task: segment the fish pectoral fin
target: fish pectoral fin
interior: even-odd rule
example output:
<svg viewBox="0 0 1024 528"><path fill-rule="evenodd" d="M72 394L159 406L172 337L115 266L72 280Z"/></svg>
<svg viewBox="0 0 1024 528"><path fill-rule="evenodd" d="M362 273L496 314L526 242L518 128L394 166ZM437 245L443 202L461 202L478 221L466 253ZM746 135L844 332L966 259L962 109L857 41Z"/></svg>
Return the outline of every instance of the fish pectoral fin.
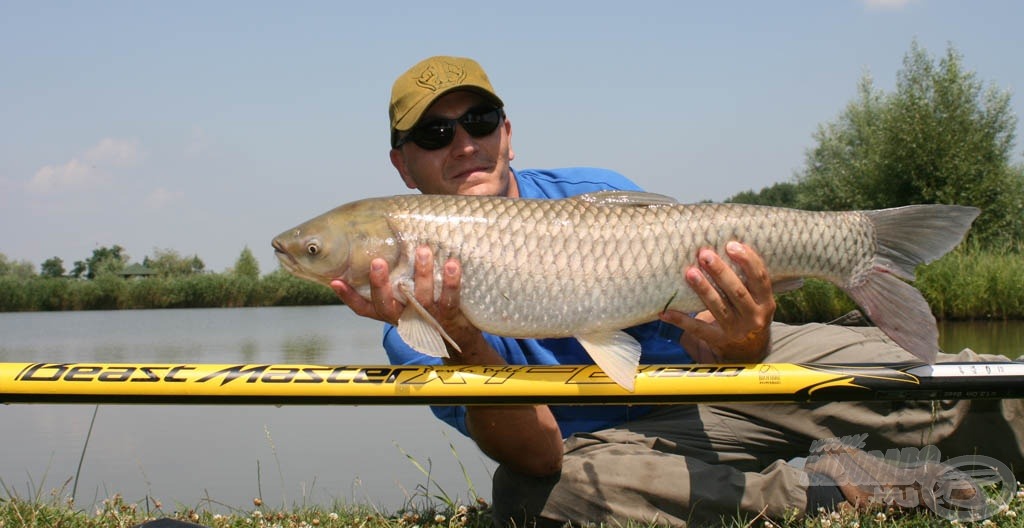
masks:
<svg viewBox="0 0 1024 528"><path fill-rule="evenodd" d="M575 337L605 374L619 385L630 392L634 390L635 377L641 353L641 346L632 336L620 330L616 330L577 336Z"/></svg>
<svg viewBox="0 0 1024 528"><path fill-rule="evenodd" d="M776 294L792 291L799 289L804 285L804 278L796 278L780 280L772 283L772 291Z"/></svg>
<svg viewBox="0 0 1024 528"><path fill-rule="evenodd" d="M460 348L446 332L440 324L417 300L406 284L399 284L399 288L406 297L406 306L400 316L396 327L399 335L408 345L418 352L435 357L449 357L445 344L445 340L457 351L461 352Z"/></svg>
<svg viewBox="0 0 1024 528"><path fill-rule="evenodd" d="M624 206L637 206L641 207L661 205L677 205L678 201L674 198L669 196L654 193L635 191L607 190L609 191L599 191L578 195L570 199L581 200L595 205Z"/></svg>

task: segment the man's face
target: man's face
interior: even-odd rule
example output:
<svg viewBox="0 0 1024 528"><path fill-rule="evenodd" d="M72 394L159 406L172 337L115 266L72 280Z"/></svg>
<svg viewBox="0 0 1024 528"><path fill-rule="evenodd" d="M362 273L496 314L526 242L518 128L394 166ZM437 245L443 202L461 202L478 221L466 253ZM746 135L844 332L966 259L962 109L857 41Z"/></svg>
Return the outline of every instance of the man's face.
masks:
<svg viewBox="0 0 1024 528"><path fill-rule="evenodd" d="M515 182L511 180L510 161L514 156L510 147L511 123L505 118L494 132L484 137L474 138L460 124L456 125L454 138L451 144L436 150L425 150L411 141L390 152L391 161L409 188L416 189L425 194L443 194L505 196L517 197L518 193ZM458 118L471 109L487 103L484 98L472 92L458 91L446 94L435 101L420 119L420 123L439 118Z"/></svg>

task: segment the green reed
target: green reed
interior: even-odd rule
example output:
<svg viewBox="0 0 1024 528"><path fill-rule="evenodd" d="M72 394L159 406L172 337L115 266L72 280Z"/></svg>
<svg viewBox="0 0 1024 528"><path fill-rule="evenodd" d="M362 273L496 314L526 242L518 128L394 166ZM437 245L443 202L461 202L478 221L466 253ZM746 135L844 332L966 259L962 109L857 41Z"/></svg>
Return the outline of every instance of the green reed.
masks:
<svg viewBox="0 0 1024 528"><path fill-rule="evenodd" d="M318 305L339 303L338 299L329 288L278 271L256 279L229 274L198 274L175 277L154 277L127 280L114 275L103 275L93 280L62 278L34 277L26 280L12 277L0 277L0 312L25 311L101 310L126 309L243 307L264 306Z"/></svg>

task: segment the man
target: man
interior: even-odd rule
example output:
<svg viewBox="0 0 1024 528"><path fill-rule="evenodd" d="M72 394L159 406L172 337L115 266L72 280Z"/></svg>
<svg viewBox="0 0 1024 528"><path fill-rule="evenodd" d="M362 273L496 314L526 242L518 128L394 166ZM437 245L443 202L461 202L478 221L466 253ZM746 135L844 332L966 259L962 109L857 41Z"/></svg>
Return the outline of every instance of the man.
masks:
<svg viewBox="0 0 1024 528"><path fill-rule="evenodd" d="M972 401L943 405L884 403L864 404L840 403L812 405L712 405L565 407L543 405L434 407L436 415L472 438L485 453L500 463L494 482L493 498L496 523L618 522L627 519L671 525L717 521L721 516L801 513L845 500L856 504L870 495L845 477L854 471L884 480L887 471L850 445L825 451L806 468L816 473L813 486L804 468L784 461L809 454L812 441L870 432L872 448L936 445L962 455L983 444L961 432L976 413L968 414ZM607 189L638 190L634 184L615 172L589 168L513 171L512 125L486 75L474 60L455 57L431 57L412 67L395 81L390 101L391 161L408 187L429 194L491 195L530 198L558 198ZM775 305L766 269L758 254L743 244L731 243L725 257L703 248L684 277L709 309L694 316L669 311L659 321L626 330L642 344L641 363L742 362L773 361L894 362L913 358L875 331L811 325L796 327L772 324ZM454 260L436 264L429 248L420 247L416 254L414 294L459 346L461 353L450 349L449 364L574 364L591 362L574 339L510 339L485 334L471 325L459 311L460 265ZM403 307L390 290L387 265L380 259L370 267L371 299L365 300L341 280L331 284L339 296L355 313L386 322L384 344L392 363L438 363L408 348L393 328ZM1018 417L993 408L1010 441L1001 460L1022 468L1020 445L1024 435ZM441 291L435 301L434 265L443 265ZM732 271L725 258L737 264L747 281ZM921 470L934 473L946 470L931 463ZM960 359L978 359L971 352Z"/></svg>

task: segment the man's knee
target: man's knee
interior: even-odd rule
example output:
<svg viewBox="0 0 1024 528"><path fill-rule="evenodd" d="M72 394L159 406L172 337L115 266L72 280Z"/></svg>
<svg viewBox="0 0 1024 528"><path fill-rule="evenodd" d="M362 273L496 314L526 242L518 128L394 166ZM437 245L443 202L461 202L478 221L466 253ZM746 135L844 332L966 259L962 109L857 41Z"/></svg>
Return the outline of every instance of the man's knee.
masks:
<svg viewBox="0 0 1024 528"><path fill-rule="evenodd" d="M560 526L565 523L545 518L541 516L552 491L561 476L557 474L547 477L535 477L519 474L501 465L496 470L493 478L492 499L495 527L536 527L543 528Z"/></svg>

